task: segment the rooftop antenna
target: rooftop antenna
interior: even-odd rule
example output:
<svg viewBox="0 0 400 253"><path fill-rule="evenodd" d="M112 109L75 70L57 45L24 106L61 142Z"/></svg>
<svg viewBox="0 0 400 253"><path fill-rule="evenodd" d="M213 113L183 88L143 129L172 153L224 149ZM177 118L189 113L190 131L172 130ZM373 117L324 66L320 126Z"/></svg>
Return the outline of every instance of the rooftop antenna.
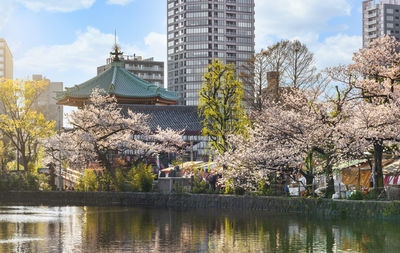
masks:
<svg viewBox="0 0 400 253"><path fill-rule="evenodd" d="M121 52L118 45L117 44L116 29L115 30L115 36L114 47L114 51L110 53L110 54L115 57L113 57L113 61L116 61L114 62L120 61L120 56L124 53L122 52Z"/></svg>
<svg viewBox="0 0 400 253"><path fill-rule="evenodd" d="M116 34L116 28L115 31L115 41L114 45L117 45L117 40L116 37L117 39Z"/></svg>

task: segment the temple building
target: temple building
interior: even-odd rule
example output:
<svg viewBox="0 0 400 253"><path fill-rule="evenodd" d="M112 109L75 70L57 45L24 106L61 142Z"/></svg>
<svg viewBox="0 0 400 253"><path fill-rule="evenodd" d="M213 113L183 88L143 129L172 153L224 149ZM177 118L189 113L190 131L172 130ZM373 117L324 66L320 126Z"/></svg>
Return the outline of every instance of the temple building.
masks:
<svg viewBox="0 0 400 253"><path fill-rule="evenodd" d="M119 105L123 108L122 113L126 113L128 109L136 113L141 113L149 115L149 124L152 130L156 130L158 126L163 129L184 130L184 135L183 139L188 143L188 149L184 159L187 160L194 160L207 159L207 138L201 135L202 127L202 123L197 111L197 106L182 106L176 105L179 98L177 94L142 79L126 70L124 62L119 59L122 54L116 45L112 54L114 60L110 64L110 68L99 75L81 84L57 93L57 104L62 105L78 107L82 107L89 99L93 89L104 89L107 93L115 96Z"/></svg>
<svg viewBox="0 0 400 253"><path fill-rule="evenodd" d="M123 53L119 51L118 45L114 47L115 51L110 54L114 56L114 61L110 63L110 68L109 68L99 75L79 85L75 86L57 94L57 104L61 105L81 107L89 99L93 89L103 89L110 94L115 96L119 104L131 104L154 105L176 105L179 98L175 92L171 92L156 85L142 79L125 69L125 63L118 58Z"/></svg>

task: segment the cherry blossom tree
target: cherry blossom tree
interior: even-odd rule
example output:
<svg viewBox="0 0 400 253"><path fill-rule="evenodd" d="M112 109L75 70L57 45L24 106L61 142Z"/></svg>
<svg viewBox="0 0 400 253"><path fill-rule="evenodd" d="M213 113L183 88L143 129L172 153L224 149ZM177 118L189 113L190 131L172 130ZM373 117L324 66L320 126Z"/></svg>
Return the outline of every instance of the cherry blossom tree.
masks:
<svg viewBox="0 0 400 253"><path fill-rule="evenodd" d="M159 128L155 131L151 130L148 123L149 116L144 114L134 113L128 109L125 115L113 96L107 95L101 90L93 90L89 103L86 104L80 109L71 113L68 117L69 124L74 127L71 131L63 133L52 138L47 141L46 147L47 159L53 159L60 155L57 153L60 152L62 157L68 159L72 164L82 167L90 163L99 162L113 176L116 174L112 165L114 155L129 150L135 152L137 159L141 159L162 152L179 152L184 148L185 144L182 138L182 131L176 131L169 129L163 130ZM62 143L67 145L60 145L60 141L66 141Z"/></svg>
<svg viewBox="0 0 400 253"><path fill-rule="evenodd" d="M337 89L335 95L324 100L319 100L320 94L316 94L316 90L312 89L307 90L287 89L276 103L272 102L261 112L248 130L249 134L248 138L240 136L230 136L229 144L233 147L231 151L219 157L219 161L231 170L222 173L225 177L225 181L236 186L251 190L251 185L257 185L258 180L266 180L270 174L274 174L278 171L291 171L295 174L300 173L306 178L306 185L310 193L314 178L316 174L322 174L326 176L327 189L326 196L331 196L334 192L334 182L333 177L334 167L348 155L348 151L342 143L349 136L339 131L342 121L349 117L342 113L350 91Z"/></svg>
<svg viewBox="0 0 400 253"><path fill-rule="evenodd" d="M393 37L389 36L384 36L373 41L369 48L360 49L359 52L355 53L353 59L354 63L347 66L341 66L329 69L330 76L334 79L342 82L351 94L349 97L349 102L344 110L347 114L347 119L341 126L341 131L344 135L347 131L347 142L343 142L344 147L347 145L358 151L352 153L362 153L369 149L373 149L374 164L373 169L374 189L383 188L383 182L382 161L383 153L386 147L400 141L398 134L399 130L399 105L400 55L399 51L400 47L400 43Z"/></svg>
<svg viewBox="0 0 400 253"><path fill-rule="evenodd" d="M302 91L295 89L289 89L287 93L283 95L277 103L272 102L256 117L257 119L248 130L249 134L248 138L241 136L230 136L229 142L232 147L232 151L229 151L219 157L219 161L230 169L226 172L221 172L225 177L225 181L237 186L250 190L256 186L258 180L266 180L269 174L274 173L278 170L301 168L307 158L312 165L313 155L315 152L326 153L325 146L331 130L324 121L326 114L326 104L309 100L306 94ZM307 168L298 170L307 178L307 184L311 185L314 177L313 166Z"/></svg>
<svg viewBox="0 0 400 253"><path fill-rule="evenodd" d="M307 184L313 183L314 169L319 169L327 175L328 189L333 190L333 180L332 171L335 164L347 159L365 157L368 150L373 150L374 164L373 171L375 188L383 188L382 158L385 150L392 150L400 141L400 103L399 99L400 61L400 43L393 37L386 36L374 41L369 48L361 49L353 58L354 63L347 66L339 66L327 70L329 78L342 84L336 88L335 95L320 101L315 94L307 94L308 90L286 89L289 91L279 99L278 103L270 103L256 118L249 130L248 138L239 136L230 136L228 144L233 148L218 158L220 162L231 169L225 172L225 181L238 186L250 189L256 182L277 169L305 164L306 169L298 171L307 178Z"/></svg>

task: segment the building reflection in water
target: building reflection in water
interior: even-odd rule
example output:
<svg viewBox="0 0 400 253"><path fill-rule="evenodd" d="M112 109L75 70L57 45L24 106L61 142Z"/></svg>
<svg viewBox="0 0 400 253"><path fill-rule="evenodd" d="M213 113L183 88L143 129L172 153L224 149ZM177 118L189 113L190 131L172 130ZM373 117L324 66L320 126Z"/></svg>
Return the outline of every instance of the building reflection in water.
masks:
<svg viewBox="0 0 400 253"><path fill-rule="evenodd" d="M186 210L103 207L0 207L0 252L108 252L112 251L145 252L228 252L336 252L341 251L364 252L400 252L400 242L398 238L400 234L399 221L349 220L330 220L310 217L273 215L261 212L222 210Z"/></svg>

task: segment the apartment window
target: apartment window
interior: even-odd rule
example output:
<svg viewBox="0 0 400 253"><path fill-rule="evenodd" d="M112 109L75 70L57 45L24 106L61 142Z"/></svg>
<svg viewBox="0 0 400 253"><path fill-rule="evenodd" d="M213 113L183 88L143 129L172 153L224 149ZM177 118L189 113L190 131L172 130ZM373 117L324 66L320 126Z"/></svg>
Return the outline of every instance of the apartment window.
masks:
<svg viewBox="0 0 400 253"><path fill-rule="evenodd" d="M252 19L252 15L250 14L239 14L239 19L246 20L251 20Z"/></svg>
<svg viewBox="0 0 400 253"><path fill-rule="evenodd" d="M387 15L388 14L393 14L394 12L394 10L389 8L386 10Z"/></svg>
<svg viewBox="0 0 400 253"><path fill-rule="evenodd" d="M195 19L193 20L188 20L187 22L187 26L195 26L204 25L208 25L208 20L206 19Z"/></svg>
<svg viewBox="0 0 400 253"><path fill-rule="evenodd" d="M239 22L238 25L239 27L250 28L252 27L252 24L247 22Z"/></svg>
<svg viewBox="0 0 400 253"><path fill-rule="evenodd" d="M228 13L227 12L226 17L230 19L235 19L236 18L236 14L232 13Z"/></svg>
<svg viewBox="0 0 400 253"><path fill-rule="evenodd" d="M186 49L189 50L197 50L204 49L208 49L208 44L190 44L186 46Z"/></svg>
<svg viewBox="0 0 400 253"><path fill-rule="evenodd" d="M238 6L238 11L247 12L252 12L252 7L244 6Z"/></svg>
<svg viewBox="0 0 400 253"><path fill-rule="evenodd" d="M241 51L252 51L252 47L250 46L238 46L238 50Z"/></svg>
<svg viewBox="0 0 400 253"><path fill-rule="evenodd" d="M208 12L194 12L192 13L187 13L187 18L197 18L204 17L208 17Z"/></svg>
<svg viewBox="0 0 400 253"><path fill-rule="evenodd" d="M208 8L208 4L195 4L193 5L189 5L187 6L187 10L207 10Z"/></svg>
<svg viewBox="0 0 400 253"><path fill-rule="evenodd" d="M206 33L208 32L208 28L189 28L191 29L187 29L187 33L189 34L196 33Z"/></svg>

